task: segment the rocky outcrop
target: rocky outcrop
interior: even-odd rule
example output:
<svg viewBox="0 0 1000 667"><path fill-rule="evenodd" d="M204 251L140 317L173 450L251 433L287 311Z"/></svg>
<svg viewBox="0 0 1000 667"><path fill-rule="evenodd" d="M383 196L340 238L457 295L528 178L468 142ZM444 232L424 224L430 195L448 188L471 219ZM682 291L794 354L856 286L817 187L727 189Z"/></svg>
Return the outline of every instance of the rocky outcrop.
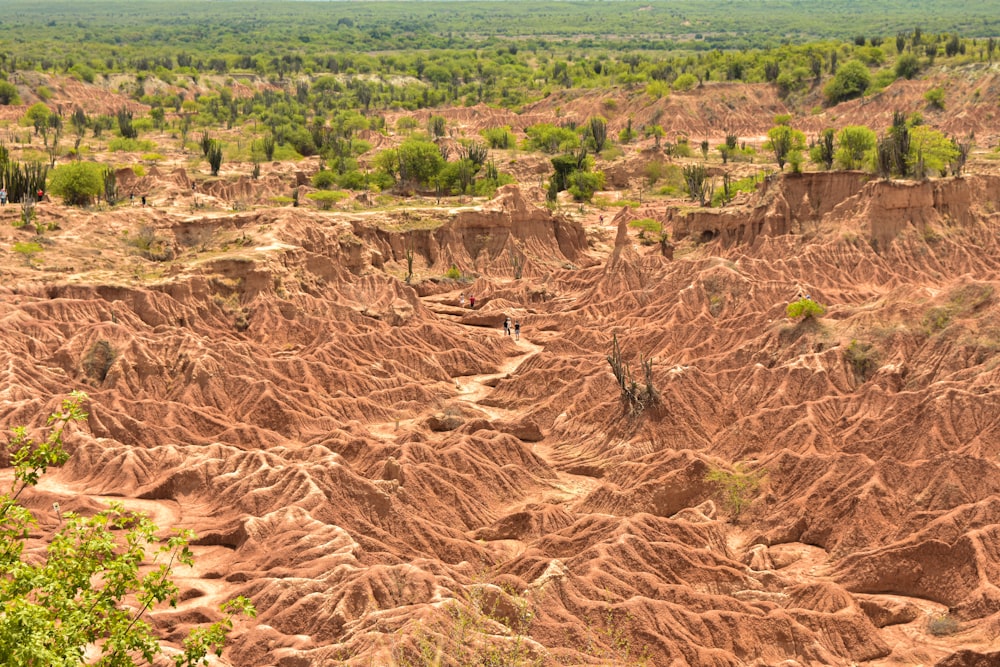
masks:
<svg viewBox="0 0 1000 667"><path fill-rule="evenodd" d="M764 181L753 200L746 207L681 211L667 211L675 240L693 237L703 242L718 241L724 246L753 243L758 237L819 232L824 225L843 229L857 229L876 247L883 247L908 230L922 235L932 226L968 227L990 212L1000 210L1000 176L972 176L920 181L870 180L872 176L859 172L818 172L799 175L784 175Z"/></svg>
<svg viewBox="0 0 1000 667"><path fill-rule="evenodd" d="M585 234L580 224L549 212L528 202L516 185L500 187L495 198L480 207L458 211L448 219L433 227L418 222L419 212L406 212L393 226L404 228L394 232L382 226L372 226L361 218L353 222L355 234L374 245L386 260L405 266L408 252L412 252L421 270L443 274L452 266L467 274L486 272L500 276L534 275L553 268L592 261L583 255L587 245Z"/></svg>

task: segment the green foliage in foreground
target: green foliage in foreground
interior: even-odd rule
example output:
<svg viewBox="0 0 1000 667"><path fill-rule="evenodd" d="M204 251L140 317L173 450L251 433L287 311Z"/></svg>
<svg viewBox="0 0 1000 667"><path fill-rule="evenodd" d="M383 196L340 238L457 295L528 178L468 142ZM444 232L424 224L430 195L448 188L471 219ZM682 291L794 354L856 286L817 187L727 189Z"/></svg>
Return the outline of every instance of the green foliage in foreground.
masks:
<svg viewBox="0 0 1000 667"><path fill-rule="evenodd" d="M786 315L790 318L799 318L808 319L822 316L827 311L824 307L806 296L790 303L786 308Z"/></svg>
<svg viewBox="0 0 1000 667"><path fill-rule="evenodd" d="M88 518L69 512L60 515L60 525L41 559L24 555L25 540L38 526L32 514L19 500L25 490L36 485L48 467L62 465L69 457L63 446L63 431L70 423L86 419L82 406L87 396L75 391L48 420L49 434L41 443L32 439L24 427L15 428L8 446L15 475L9 492L0 496L0 633L0 663L9 667L68 666L85 664L85 647L100 651L99 665L122 667L150 664L163 649L144 615L158 604L177 605L179 590L171 579L173 565L194 563L187 543L194 536L188 531L179 531L165 541L156 536L158 528L144 516L128 512L119 503ZM184 641L184 651L172 657L175 667L191 667L208 664L208 654L220 655L235 616L256 614L249 600L239 597L222 605L223 620L192 631Z"/></svg>

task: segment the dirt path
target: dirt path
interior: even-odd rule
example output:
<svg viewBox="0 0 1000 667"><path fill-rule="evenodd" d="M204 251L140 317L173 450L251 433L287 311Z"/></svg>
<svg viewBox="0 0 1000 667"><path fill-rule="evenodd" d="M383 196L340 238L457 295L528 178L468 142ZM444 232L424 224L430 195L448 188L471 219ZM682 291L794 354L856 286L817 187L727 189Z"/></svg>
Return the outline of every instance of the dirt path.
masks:
<svg viewBox="0 0 1000 667"><path fill-rule="evenodd" d="M160 529L168 529L182 525L183 513L179 502L172 500L154 500L140 499L117 496L85 494L90 498L104 505L108 506L113 503L119 503L128 511L144 514ZM57 475L46 475L41 478L37 486L39 490L68 498L74 498L81 495L81 491L73 486L66 484L59 479Z"/></svg>
<svg viewBox="0 0 1000 667"><path fill-rule="evenodd" d="M516 343L521 352L506 359L494 373L453 377L457 391L456 399L473 405L492 419L499 420L511 420L520 416L517 412L504 408L485 404L481 402L491 394L493 381L515 374L526 362L545 351L543 345L522 336ZM513 512L534 503L555 503L572 505L585 497L601 483L596 478L564 472L555 467L552 445L544 441L532 444L532 452L544 461L555 472L556 478L550 482L550 486L519 500L508 507L503 508L501 512ZM426 296L423 301L431 311L469 330L475 329L478 333L482 331L482 327L464 324L460 320L465 310L458 306L459 292ZM504 336L503 330L497 330L496 335Z"/></svg>

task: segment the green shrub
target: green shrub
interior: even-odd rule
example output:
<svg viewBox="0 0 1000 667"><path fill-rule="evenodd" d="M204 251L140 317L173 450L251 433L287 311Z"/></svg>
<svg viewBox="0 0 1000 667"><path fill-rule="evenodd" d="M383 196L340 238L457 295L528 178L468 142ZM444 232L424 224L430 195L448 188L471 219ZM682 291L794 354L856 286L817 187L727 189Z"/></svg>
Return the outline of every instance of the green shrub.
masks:
<svg viewBox="0 0 1000 667"><path fill-rule="evenodd" d="M943 88L939 87L935 87L925 92L924 97L930 107L934 109L941 110L945 110L945 92Z"/></svg>
<svg viewBox="0 0 1000 667"><path fill-rule="evenodd" d="M662 224L657 220L650 218L644 218L633 220L628 223L629 227L639 229L639 235L640 243L644 245L651 245L660 241L663 237Z"/></svg>
<svg viewBox="0 0 1000 667"><path fill-rule="evenodd" d="M144 153L153 152L156 148L156 144L150 140L143 140L120 137L115 137L109 141L108 149L113 152L129 152Z"/></svg>
<svg viewBox="0 0 1000 667"><path fill-rule="evenodd" d="M174 257L174 253L167 240L158 236L154 227L147 224L141 224L134 235L130 235L127 230L123 234L123 239L126 244L138 250L141 255L154 261L168 261Z"/></svg>
<svg viewBox="0 0 1000 667"><path fill-rule="evenodd" d="M753 471L747 470L743 463L735 463L731 471L720 467L712 467L705 476L705 481L716 485L720 491L722 502L730 513L734 522L738 521L740 514L751 502L764 478L766 472L762 470Z"/></svg>
<svg viewBox="0 0 1000 667"><path fill-rule="evenodd" d="M671 155L675 157L689 158L692 157L693 153L689 143L686 141L679 142L672 146L667 152Z"/></svg>
<svg viewBox="0 0 1000 667"><path fill-rule="evenodd" d="M829 104L834 104L863 95L871 83L871 75L867 66L859 60L852 60L841 64L836 73L824 89L824 96Z"/></svg>
<svg viewBox="0 0 1000 667"><path fill-rule="evenodd" d="M449 268L444 274L445 278L452 280L460 280L462 276L461 272L456 265L452 264Z"/></svg>
<svg viewBox="0 0 1000 667"><path fill-rule="evenodd" d="M940 306L929 309L925 315L922 321L923 326L928 333L934 333L944 329L951 323L952 317L952 313L951 309L945 306Z"/></svg>
<svg viewBox="0 0 1000 667"><path fill-rule="evenodd" d="M592 172L579 170L573 172L569 175L568 182L568 190L577 201L590 201L595 191L602 189L605 182L605 177L603 172Z"/></svg>
<svg viewBox="0 0 1000 667"><path fill-rule="evenodd" d="M698 84L698 80L696 76L690 73L685 73L678 76L673 82L672 86L674 91L685 91L693 89Z"/></svg>
<svg viewBox="0 0 1000 667"><path fill-rule="evenodd" d="M50 175L49 192L62 197L67 205L78 206L86 205L91 203L104 192L104 177L107 166L93 162L77 161L57 167Z"/></svg>
<svg viewBox="0 0 1000 667"><path fill-rule="evenodd" d="M42 246L36 242L31 242L19 241L14 244L13 251L23 256L27 264L31 264L35 256L43 250Z"/></svg>
<svg viewBox="0 0 1000 667"><path fill-rule="evenodd" d="M860 169L871 159L871 154L874 150L877 142L876 133L866 126L846 126L839 131L837 138L837 149L834 155L836 164L842 169Z"/></svg>
<svg viewBox="0 0 1000 667"><path fill-rule="evenodd" d="M877 369L879 364L878 355L871 344L852 339L851 343L844 351L844 358L850 365L856 376L866 381Z"/></svg>
<svg viewBox="0 0 1000 667"><path fill-rule="evenodd" d="M419 122L415 118L408 116L404 116L397 119L396 126L397 131L407 132L417 128L419 126Z"/></svg>
<svg viewBox="0 0 1000 667"><path fill-rule="evenodd" d="M738 193L743 192L752 193L756 190L763 177L759 178L754 175L726 183L724 177L722 187L717 187L714 191L712 197L711 205L717 207L727 203L735 197Z"/></svg>
<svg viewBox="0 0 1000 667"><path fill-rule="evenodd" d="M670 89L667 83L663 81L651 81L646 85L645 92L646 94L655 100L659 100L668 97Z"/></svg>
<svg viewBox="0 0 1000 667"><path fill-rule="evenodd" d="M330 170L322 169L312 176L312 186L319 189L327 190L328 189L337 182L337 175Z"/></svg>
<svg viewBox="0 0 1000 667"><path fill-rule="evenodd" d="M824 307L806 296L788 304L786 308L786 315L790 318L796 318L801 317L804 319L808 319L824 315L826 311Z"/></svg>
<svg viewBox="0 0 1000 667"><path fill-rule="evenodd" d="M15 85L7 81L0 81L0 105L17 105L21 104L21 99Z"/></svg>
<svg viewBox="0 0 1000 667"><path fill-rule="evenodd" d="M540 123L525 129L528 136L526 143L527 150L537 150L548 153L565 152L576 150L580 144L580 139L576 132L569 128L559 127L546 123Z"/></svg>
<svg viewBox="0 0 1000 667"><path fill-rule="evenodd" d="M315 203L324 210L329 210L337 203L348 197L348 193L344 191L332 191L325 190L307 194L306 197Z"/></svg>
<svg viewBox="0 0 1000 667"><path fill-rule="evenodd" d="M662 224L657 220L650 218L643 218L630 221L627 226L638 229L643 232L655 233L659 234L662 230Z"/></svg>
<svg viewBox="0 0 1000 667"><path fill-rule="evenodd" d="M894 70L897 77L908 79L914 78L920 72L920 63L918 57L912 53L904 53L897 59Z"/></svg>

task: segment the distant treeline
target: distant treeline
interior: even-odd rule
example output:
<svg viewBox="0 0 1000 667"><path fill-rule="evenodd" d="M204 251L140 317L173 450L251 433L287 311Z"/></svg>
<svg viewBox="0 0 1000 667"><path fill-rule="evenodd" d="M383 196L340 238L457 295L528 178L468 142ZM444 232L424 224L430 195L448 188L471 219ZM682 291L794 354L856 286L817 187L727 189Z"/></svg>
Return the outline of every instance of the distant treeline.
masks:
<svg viewBox="0 0 1000 667"><path fill-rule="evenodd" d="M162 63L169 57L179 67L178 53L188 54L198 69L270 67L271 59L300 58L303 67L327 68L321 62L332 53L360 53L450 49L470 50L505 48L535 51L562 47L578 50L642 51L736 49L758 49L825 39L847 40L859 34L889 36L921 27L927 33L954 33L969 37L1000 36L1000 17L995 0L714 0L542 2L538 0L461 2L321 2L259 1L221 2L141 0L8 0L0 17L0 50L46 70L66 60L126 63L130 70L141 57Z"/></svg>

